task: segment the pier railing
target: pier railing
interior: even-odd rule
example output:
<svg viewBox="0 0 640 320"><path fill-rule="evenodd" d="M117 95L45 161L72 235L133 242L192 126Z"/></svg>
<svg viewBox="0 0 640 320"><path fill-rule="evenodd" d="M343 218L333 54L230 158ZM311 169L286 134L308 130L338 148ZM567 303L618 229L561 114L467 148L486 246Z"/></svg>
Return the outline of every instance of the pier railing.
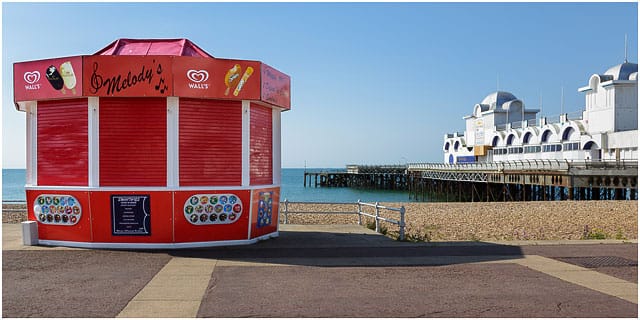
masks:
<svg viewBox="0 0 640 320"><path fill-rule="evenodd" d="M638 164L637 160L627 161L622 160L618 161L614 160L594 161L595 160L583 161L557 160L551 159L541 160L537 159L531 159L527 160L516 160L504 162L482 163L460 163L456 164L440 163L408 163L408 171L440 170L445 171L472 171L501 172L513 170L524 170L537 171L541 170L552 171L568 171L571 169L629 169L637 168Z"/></svg>
<svg viewBox="0 0 640 320"><path fill-rule="evenodd" d="M292 202L285 199L280 205L281 212L284 216L284 224L288 224L288 214L358 214L358 224L362 226L362 216L370 217L375 219L375 231L380 233L380 222L385 222L397 225L399 226L399 235L398 239L402 241L405 239L405 209L403 205L399 208L380 205L379 202L373 203L369 203L358 201L354 203L348 203L304 202ZM332 205L336 204L341 205L354 205L356 210L354 211L295 211L289 210L289 204L302 204L307 205L320 204L327 204ZM398 220L381 216L383 210L399 213L399 219ZM374 208L374 212L366 212L363 208Z"/></svg>

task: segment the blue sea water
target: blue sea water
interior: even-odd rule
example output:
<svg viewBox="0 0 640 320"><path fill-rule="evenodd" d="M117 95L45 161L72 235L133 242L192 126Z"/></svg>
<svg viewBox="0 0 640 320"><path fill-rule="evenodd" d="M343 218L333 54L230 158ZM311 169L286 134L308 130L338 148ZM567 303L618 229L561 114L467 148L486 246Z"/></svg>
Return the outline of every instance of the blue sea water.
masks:
<svg viewBox="0 0 640 320"><path fill-rule="evenodd" d="M281 201L286 200L300 202L355 202L358 200L365 202L410 202L408 191L372 190L349 188L325 188L309 186L304 187L304 175L305 169L295 169L290 168L282 170L281 197ZM320 171L337 171L337 169L307 169L307 171L317 172Z"/></svg>
<svg viewBox="0 0 640 320"><path fill-rule="evenodd" d="M2 201L26 201L26 194L24 188L26 181L26 169L2 169Z"/></svg>
<svg viewBox="0 0 640 320"><path fill-rule="evenodd" d="M411 201L407 191L366 190L347 188L326 188L304 187L304 175L305 169L289 168L282 169L281 190L281 201L285 199L296 202L354 202L358 200L366 202L407 202ZM26 196L24 188L26 178L26 169L2 169L2 197L3 201L11 200L26 201ZM314 172L323 170L334 171L338 169L306 169Z"/></svg>

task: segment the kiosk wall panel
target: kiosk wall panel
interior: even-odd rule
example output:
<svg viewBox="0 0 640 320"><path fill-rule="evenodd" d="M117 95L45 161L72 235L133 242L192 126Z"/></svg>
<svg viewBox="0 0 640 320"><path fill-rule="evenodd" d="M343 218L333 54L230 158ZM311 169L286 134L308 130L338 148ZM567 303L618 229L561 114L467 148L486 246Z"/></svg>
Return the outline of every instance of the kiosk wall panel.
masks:
<svg viewBox="0 0 640 320"><path fill-rule="evenodd" d="M180 191L174 193L174 210L175 242L182 242L218 241L227 240L241 240L248 239L248 229L250 221L251 195L249 190L200 190L196 191ZM222 196L227 196L227 198L234 196L240 199L232 205L240 205L240 209L237 213L233 209L227 210L222 208L232 204L227 203L223 205L218 199ZM189 201L194 196L202 200L203 196L209 196L209 199L205 198L203 202L192 204L196 207L201 205L200 210L191 211L186 208L191 204ZM216 212L219 210L207 210L207 207L213 205L211 198L217 196L216 205L221 205L221 212ZM205 219L199 219L194 222L189 222L193 215L200 217L204 215ZM229 217L232 212L238 217L233 220ZM225 221L221 221L221 214L225 214ZM215 220L213 223L210 215L215 215Z"/></svg>
<svg viewBox="0 0 640 320"><path fill-rule="evenodd" d="M272 136L273 132L272 127L272 109L270 108L255 104L251 104L250 127L250 185L271 185L273 182L273 160L272 156L273 146Z"/></svg>
<svg viewBox="0 0 640 320"><path fill-rule="evenodd" d="M27 190L27 200L28 220L38 222L38 238L45 240L54 240L71 241L88 242L92 241L92 220L90 206L89 192L50 190ZM61 197L70 196L78 201L78 206L82 211L66 215L80 217L76 223L72 225L63 223L57 223L49 224L41 222L38 216L34 211L38 204L37 200L40 196L44 197L45 195L52 197L57 195ZM50 211L46 215L57 215Z"/></svg>
<svg viewBox="0 0 640 320"><path fill-rule="evenodd" d="M242 177L242 110L240 101L201 100L187 99L180 99L179 112L179 173L181 186L240 186Z"/></svg>
<svg viewBox="0 0 640 320"><path fill-rule="evenodd" d="M91 209L93 221L92 234L93 242L130 243L173 243L173 211L172 192L160 191L138 191L122 190L107 192L101 191L91 192ZM127 198L134 199L128 203L119 200ZM127 231L126 227L131 227Z"/></svg>
<svg viewBox="0 0 640 320"><path fill-rule="evenodd" d="M50 101L38 101L37 116L37 165L38 185L47 186L86 186L88 182L88 104L87 99L74 99L72 100Z"/></svg>
<svg viewBox="0 0 640 320"><path fill-rule="evenodd" d="M167 157L166 148L167 144L166 103L166 98L101 98L99 113L100 186L166 186L166 163Z"/></svg>
<svg viewBox="0 0 640 320"><path fill-rule="evenodd" d="M252 191L252 199L251 230L250 238L252 239L258 237L278 231L278 219L280 192L280 187L273 188L257 189Z"/></svg>

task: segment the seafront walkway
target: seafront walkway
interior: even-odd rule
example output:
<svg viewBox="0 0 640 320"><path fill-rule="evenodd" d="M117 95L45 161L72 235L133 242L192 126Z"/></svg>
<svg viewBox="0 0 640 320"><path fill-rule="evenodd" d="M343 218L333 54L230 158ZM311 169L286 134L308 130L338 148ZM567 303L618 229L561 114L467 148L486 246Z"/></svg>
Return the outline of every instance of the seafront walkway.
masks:
<svg viewBox="0 0 640 320"><path fill-rule="evenodd" d="M180 250L152 250L140 251L75 249L55 247L22 246L20 224L3 224L2 276L3 280L2 317L621 317L636 318L638 314L637 259L637 241L541 241L496 243L482 242L445 242L423 243L398 242L357 225L280 225L280 237L249 246Z"/></svg>

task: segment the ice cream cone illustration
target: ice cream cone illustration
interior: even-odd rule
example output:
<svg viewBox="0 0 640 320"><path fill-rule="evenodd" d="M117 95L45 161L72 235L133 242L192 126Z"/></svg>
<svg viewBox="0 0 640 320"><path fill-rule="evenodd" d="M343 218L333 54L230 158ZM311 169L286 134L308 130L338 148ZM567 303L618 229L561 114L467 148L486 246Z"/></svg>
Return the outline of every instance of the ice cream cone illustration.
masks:
<svg viewBox="0 0 640 320"><path fill-rule="evenodd" d="M49 82L55 90L60 90L64 87L64 82L60 74L56 68L56 67L52 65L47 68L46 73L46 77Z"/></svg>
<svg viewBox="0 0 640 320"><path fill-rule="evenodd" d="M252 67L248 67L242 77L238 84L233 93L234 96L238 96L239 92L243 89L242 88L247 81L250 76L251 76L253 72L253 68Z"/></svg>
<svg viewBox="0 0 640 320"><path fill-rule="evenodd" d="M230 88L234 87L240 80L240 75L242 71L242 69L240 65L239 64L235 64L233 68L229 69L225 76L225 84L226 86L225 95L229 95Z"/></svg>
<svg viewBox="0 0 640 320"><path fill-rule="evenodd" d="M70 61L67 61L60 66L60 71L64 84L65 87L72 90L72 91L75 96L76 92L75 88L76 86L76 79L73 68ZM64 87L63 89L63 94L64 92Z"/></svg>

